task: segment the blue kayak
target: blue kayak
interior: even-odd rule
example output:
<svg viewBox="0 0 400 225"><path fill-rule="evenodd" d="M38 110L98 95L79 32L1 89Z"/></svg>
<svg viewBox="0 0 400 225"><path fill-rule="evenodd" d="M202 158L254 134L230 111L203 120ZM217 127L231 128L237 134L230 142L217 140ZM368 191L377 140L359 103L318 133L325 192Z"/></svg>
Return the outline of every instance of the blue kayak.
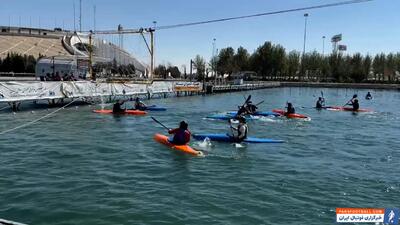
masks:
<svg viewBox="0 0 400 225"><path fill-rule="evenodd" d="M203 140L207 138L208 138L212 141L229 142L230 142L234 143L235 141L232 137L227 135L228 134L192 134L193 138L197 140ZM276 140L272 139L260 138L248 137L242 142L249 143L282 143L285 141L281 140Z"/></svg>
<svg viewBox="0 0 400 225"><path fill-rule="evenodd" d="M277 117L281 115L280 114L273 112L256 112L253 114L251 115L258 116L265 116L265 117L269 116L273 116ZM238 113L236 112L227 112L227 114L231 115L235 115Z"/></svg>
<svg viewBox="0 0 400 225"><path fill-rule="evenodd" d="M227 120L234 119L234 116L232 115L228 115L228 114L226 115L215 115L207 116L206 118L210 119L221 120ZM245 120L250 120L255 119L249 116L244 117L247 119Z"/></svg>

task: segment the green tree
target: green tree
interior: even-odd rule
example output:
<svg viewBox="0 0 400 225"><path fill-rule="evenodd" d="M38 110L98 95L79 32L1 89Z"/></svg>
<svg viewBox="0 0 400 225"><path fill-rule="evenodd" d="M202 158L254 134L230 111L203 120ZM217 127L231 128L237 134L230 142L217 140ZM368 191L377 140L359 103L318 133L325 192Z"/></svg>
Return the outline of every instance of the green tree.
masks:
<svg viewBox="0 0 400 225"><path fill-rule="evenodd" d="M342 82L342 81L344 78L344 73L345 69L344 67L345 65L343 55L340 53L333 53L329 56L329 60L330 74L331 74L333 79L337 82Z"/></svg>
<svg viewBox="0 0 400 225"><path fill-rule="evenodd" d="M372 65L374 76L375 80L379 80L379 81L383 80L384 73L385 69L385 57L384 53L380 53L382 54L377 54L374 58Z"/></svg>
<svg viewBox="0 0 400 225"><path fill-rule="evenodd" d="M297 75L299 69L300 63L300 53L297 51L290 51L287 57L287 75L289 79L295 79L295 78Z"/></svg>
<svg viewBox="0 0 400 225"><path fill-rule="evenodd" d="M12 70L12 63L10 53L7 53L7 55L5 59L3 61L3 71L6 72L11 72Z"/></svg>
<svg viewBox="0 0 400 225"><path fill-rule="evenodd" d="M196 55L195 59L193 60L194 68L196 69L197 79L200 81L204 79L205 75L206 67L206 63L204 59L204 58L199 55Z"/></svg>
<svg viewBox="0 0 400 225"><path fill-rule="evenodd" d="M372 59L370 55L366 55L364 58L362 67L363 67L364 80L368 80L371 69L372 61Z"/></svg>
<svg viewBox="0 0 400 225"><path fill-rule="evenodd" d="M234 57L235 53L233 48L232 47L228 47L228 48L221 49L221 50L218 56L218 60L217 67L218 73L223 74L227 74L231 75L234 70Z"/></svg>
<svg viewBox="0 0 400 225"><path fill-rule="evenodd" d="M287 67L286 52L284 48L280 45L273 45L272 49L271 66L271 77L272 75L275 79L282 75L285 71Z"/></svg>
<svg viewBox="0 0 400 225"><path fill-rule="evenodd" d="M250 56L248 52L245 48L241 47L240 46L237 50L236 54L233 57L233 65L234 63L233 70L234 72L243 71L247 71L249 68L249 60Z"/></svg>
<svg viewBox="0 0 400 225"><path fill-rule="evenodd" d="M134 64L128 64L127 68L130 72L131 74L135 74L136 72L136 66L135 68Z"/></svg>
<svg viewBox="0 0 400 225"><path fill-rule="evenodd" d="M397 53L395 59L396 57L396 78L397 82L399 80L398 77L399 79L400 69L400 53Z"/></svg>
<svg viewBox="0 0 400 225"><path fill-rule="evenodd" d="M323 78L322 80L326 82L328 81L328 77L332 77L331 70L329 62L329 57L323 56L322 60L321 69L321 77L319 78Z"/></svg>
<svg viewBox="0 0 400 225"><path fill-rule="evenodd" d="M364 60L361 54L359 53L355 53L350 59L350 78L355 82L359 82L363 81L365 77L365 73L363 65L363 60Z"/></svg>
<svg viewBox="0 0 400 225"><path fill-rule="evenodd" d="M385 57L385 74L387 78L388 81L393 81L396 75L396 58L394 54L392 52Z"/></svg>
<svg viewBox="0 0 400 225"><path fill-rule="evenodd" d="M217 55L213 57L212 57L209 63L209 66L212 72L216 75L218 73L217 71L217 67L218 61L219 59Z"/></svg>
<svg viewBox="0 0 400 225"><path fill-rule="evenodd" d="M167 76L167 70L165 66L163 65L158 65L154 70L154 72L155 74L160 76L164 78L165 80Z"/></svg>
<svg viewBox="0 0 400 225"><path fill-rule="evenodd" d="M258 75L262 77L262 79L265 79L272 74L272 55L273 47L271 43L272 42L265 42L262 46L258 47L251 57L251 66L252 70L257 72Z"/></svg>
<svg viewBox="0 0 400 225"><path fill-rule="evenodd" d="M35 56L29 55L30 56L24 55L25 67L25 69L24 67L26 73L35 73L36 59L33 57Z"/></svg>
<svg viewBox="0 0 400 225"><path fill-rule="evenodd" d="M167 74L172 74L170 75L174 78L180 78L181 74L181 72L180 72L178 67L176 66L169 66L167 70Z"/></svg>
<svg viewBox="0 0 400 225"><path fill-rule="evenodd" d="M12 53L11 56L11 71L17 73L23 73L25 69L25 63L23 56L20 55L15 53Z"/></svg>
<svg viewBox="0 0 400 225"><path fill-rule="evenodd" d="M321 75L321 68L323 61L323 56L319 53L316 51L312 51L314 52L306 53L304 56L303 60L304 78L309 79L315 79L320 77Z"/></svg>

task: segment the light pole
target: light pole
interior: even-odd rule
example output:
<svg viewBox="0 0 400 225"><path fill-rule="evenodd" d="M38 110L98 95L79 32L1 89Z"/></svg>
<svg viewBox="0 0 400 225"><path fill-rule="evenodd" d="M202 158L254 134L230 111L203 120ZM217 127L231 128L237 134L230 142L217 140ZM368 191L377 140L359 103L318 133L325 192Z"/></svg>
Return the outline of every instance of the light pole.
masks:
<svg viewBox="0 0 400 225"><path fill-rule="evenodd" d="M306 13L304 14L305 20L304 35L303 51L303 57L305 54L306 43L307 31L307 19L309 15L310 14Z"/></svg>
<svg viewBox="0 0 400 225"><path fill-rule="evenodd" d="M214 82L216 82L216 76L215 63L216 65L215 58L215 54L216 42L216 38L214 38L213 41L212 57L211 61L212 63L212 69L214 73Z"/></svg>
<svg viewBox="0 0 400 225"><path fill-rule="evenodd" d="M322 39L323 39L323 43L322 54L324 56L325 42L325 40L326 36L323 36Z"/></svg>
<svg viewBox="0 0 400 225"><path fill-rule="evenodd" d="M153 21L153 28L155 31L156 27L157 21Z"/></svg>
<svg viewBox="0 0 400 225"><path fill-rule="evenodd" d="M302 72L304 77L305 76L304 65L305 50L306 46L306 42L307 26L307 19L309 15L310 14L306 13L304 14L305 20L304 34L303 51L301 61L301 74Z"/></svg>
<svg viewBox="0 0 400 225"><path fill-rule="evenodd" d="M154 73L154 68L156 64L155 57L155 36L154 34L156 30L157 21L153 21L153 31L150 32L151 36L151 51L152 57L151 55L152 59L152 73Z"/></svg>

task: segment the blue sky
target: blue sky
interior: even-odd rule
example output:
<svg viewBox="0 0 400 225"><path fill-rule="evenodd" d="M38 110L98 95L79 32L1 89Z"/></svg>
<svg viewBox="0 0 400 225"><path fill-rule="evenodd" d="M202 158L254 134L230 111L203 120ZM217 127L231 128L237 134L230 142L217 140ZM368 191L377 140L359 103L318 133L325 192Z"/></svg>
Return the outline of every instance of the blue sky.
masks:
<svg viewBox="0 0 400 225"><path fill-rule="evenodd" d="M231 45L235 48L242 46L252 52L261 44L267 41L282 45L288 50L303 50L304 11L204 25L156 31L156 63L171 63L181 68L182 64L189 64L189 60L198 54L209 60L212 53L212 41L215 37L218 50ZM152 27L152 21L156 21L159 26L266 12L328 3L341 2L336 0L204 0L200 1L182 0L148 0L144 1L110 0L83 0L83 30L93 29L93 6L96 5L96 19L97 29L115 29L119 23L126 28ZM373 54L383 52L399 52L400 30L400 0L375 0L366 3L307 11L309 14L306 51L322 51L322 36L326 36L325 48L327 52L331 50L330 38L335 34L342 33L344 37L342 43L348 45L348 53L360 52ZM67 29L73 29L74 25L73 12L73 0L0 0L0 25L29 26L38 27L40 17L40 26L46 28L63 27ZM132 53L144 61L148 63L146 48L140 36L125 36L123 45ZM102 38L117 42L117 36L108 35ZM75 1L78 16L79 0Z"/></svg>

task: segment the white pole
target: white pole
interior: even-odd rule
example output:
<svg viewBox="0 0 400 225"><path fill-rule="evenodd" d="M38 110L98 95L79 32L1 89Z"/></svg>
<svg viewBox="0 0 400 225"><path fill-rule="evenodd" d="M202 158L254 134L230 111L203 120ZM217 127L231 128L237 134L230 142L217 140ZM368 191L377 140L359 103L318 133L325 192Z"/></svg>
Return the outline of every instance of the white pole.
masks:
<svg viewBox="0 0 400 225"><path fill-rule="evenodd" d="M73 14L74 28L74 32L76 32L76 10L75 7L76 9L75 5L75 1L73 1Z"/></svg>
<svg viewBox="0 0 400 225"><path fill-rule="evenodd" d="M80 0L80 11L79 24L80 32L82 32L82 0Z"/></svg>

